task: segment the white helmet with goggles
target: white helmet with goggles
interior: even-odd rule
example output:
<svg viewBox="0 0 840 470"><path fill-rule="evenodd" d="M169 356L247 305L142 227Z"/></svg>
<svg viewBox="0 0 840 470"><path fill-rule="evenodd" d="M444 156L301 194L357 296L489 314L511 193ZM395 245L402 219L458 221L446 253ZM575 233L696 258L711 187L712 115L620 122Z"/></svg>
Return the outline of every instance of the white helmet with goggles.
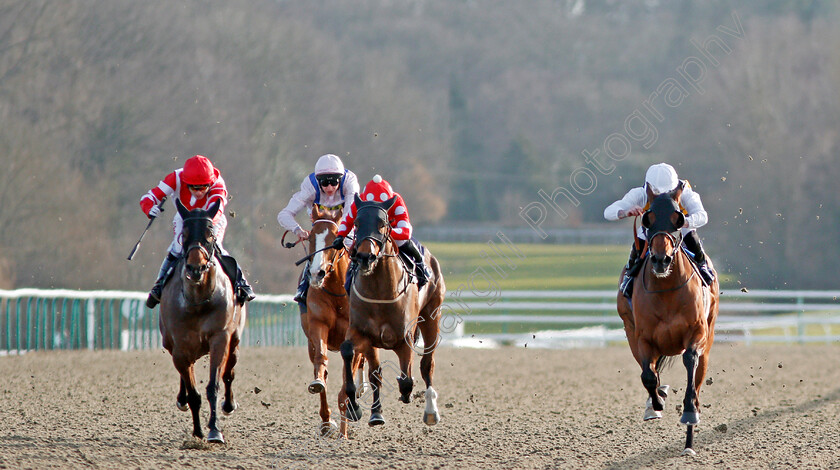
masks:
<svg viewBox="0 0 840 470"><path fill-rule="evenodd" d="M342 162L338 156L331 154L327 154L320 157L315 166L315 170L314 172L316 176L324 174L332 174L343 175L345 170Z"/></svg>
<svg viewBox="0 0 840 470"><path fill-rule="evenodd" d="M666 193L677 188L679 182L677 173L673 167L666 163L661 163L650 166L646 173L645 180L646 185L652 192L655 195Z"/></svg>

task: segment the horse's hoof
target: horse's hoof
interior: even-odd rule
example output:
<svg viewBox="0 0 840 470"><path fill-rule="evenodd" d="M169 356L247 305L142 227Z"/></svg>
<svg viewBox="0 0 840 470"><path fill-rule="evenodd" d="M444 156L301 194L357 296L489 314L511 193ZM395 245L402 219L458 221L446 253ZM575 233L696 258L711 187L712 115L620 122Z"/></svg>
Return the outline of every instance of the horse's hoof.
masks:
<svg viewBox="0 0 840 470"><path fill-rule="evenodd" d="M670 391L670 386L668 385L662 385L658 387L657 392L659 396L666 399Z"/></svg>
<svg viewBox="0 0 840 470"><path fill-rule="evenodd" d="M654 419L658 419L662 417L661 411L656 411L653 407L652 399L648 398L646 402L646 406L643 417L643 421L653 420Z"/></svg>
<svg viewBox="0 0 840 470"><path fill-rule="evenodd" d="M683 452L682 453L683 456L689 456L693 457L696 456L696 452L691 448L685 448Z"/></svg>
<svg viewBox="0 0 840 470"><path fill-rule="evenodd" d="M411 398L410 395L400 395L402 396L398 399L402 402L406 404L408 404L411 402Z"/></svg>
<svg viewBox="0 0 840 470"><path fill-rule="evenodd" d="M662 417L662 413L659 411L654 410L652 407L649 407L645 409L643 420L646 421L652 420L654 419L658 419Z"/></svg>
<svg viewBox="0 0 840 470"><path fill-rule="evenodd" d="M189 407L190 406L186 403L183 404L179 402L176 399L176 407L181 411L188 411Z"/></svg>
<svg viewBox="0 0 840 470"><path fill-rule="evenodd" d="M428 413L430 412L424 412L423 421L425 424L430 426L438 424L440 420L439 414L436 412Z"/></svg>
<svg viewBox="0 0 840 470"><path fill-rule="evenodd" d="M346 417L350 422L356 422L360 420L361 416L361 408L357 403L356 405L348 404L346 411Z"/></svg>
<svg viewBox="0 0 840 470"><path fill-rule="evenodd" d="M337 423L333 420L326 422L322 422L319 429L321 437L334 437L340 433Z"/></svg>
<svg viewBox="0 0 840 470"><path fill-rule="evenodd" d="M222 407L222 411L225 416L229 415L233 413L237 408L238 410L238 403L234 399L232 407L229 403L230 402L225 402Z"/></svg>
<svg viewBox="0 0 840 470"><path fill-rule="evenodd" d="M686 425L695 425L699 424L699 412L684 412L681 417L680 423Z"/></svg>
<svg viewBox="0 0 840 470"><path fill-rule="evenodd" d="M382 413L377 411L373 411L369 420L369 426L374 427L372 426L384 425L385 423L384 417L383 417Z"/></svg>
<svg viewBox="0 0 840 470"><path fill-rule="evenodd" d="M225 442L223 435L220 431L216 430L210 430L209 434L208 432L207 442L211 443L215 443L224 444Z"/></svg>
<svg viewBox="0 0 840 470"><path fill-rule="evenodd" d="M318 394L324 392L326 387L324 382L320 379L316 379L310 383L308 387L309 394Z"/></svg>

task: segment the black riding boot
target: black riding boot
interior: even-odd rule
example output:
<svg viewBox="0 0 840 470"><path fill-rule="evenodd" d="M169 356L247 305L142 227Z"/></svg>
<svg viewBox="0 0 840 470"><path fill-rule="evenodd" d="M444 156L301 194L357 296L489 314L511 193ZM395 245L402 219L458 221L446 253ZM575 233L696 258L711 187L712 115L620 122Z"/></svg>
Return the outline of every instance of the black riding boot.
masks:
<svg viewBox="0 0 840 470"><path fill-rule="evenodd" d="M246 302L254 300L256 297L255 292L245 277L239 265L237 263L237 280L235 284L235 291L237 295L237 301L241 306Z"/></svg>
<svg viewBox="0 0 840 470"><path fill-rule="evenodd" d="M236 300L238 304L242 305L246 302L255 299L256 296L252 288L246 279L238 262L233 256L222 254L221 248L217 246L216 258L221 262L222 269L231 281L233 287Z"/></svg>
<svg viewBox="0 0 840 470"><path fill-rule="evenodd" d="M709 285L714 281L714 275L708 265L707 259L698 235L695 230L691 230L688 234L684 236L684 243L687 249L693 253L695 262L698 268L700 274L706 284Z"/></svg>
<svg viewBox="0 0 840 470"><path fill-rule="evenodd" d="M625 268L625 272L619 287L619 291L628 299L632 298L633 284L633 280L643 264L639 260L639 254L635 242L631 248L630 256L627 264Z"/></svg>
<svg viewBox="0 0 840 470"><path fill-rule="evenodd" d="M150 292L146 302L146 306L151 309L158 305L162 294L162 290L169 276L174 268L178 258L171 253L168 253L161 266L156 282Z"/></svg>
<svg viewBox="0 0 840 470"><path fill-rule="evenodd" d="M399 248L401 251L411 256L415 263L415 273L417 276L417 283L418 289L422 288L429 280L431 276L431 273L425 263L424 259L415 243L413 238Z"/></svg>
<svg viewBox="0 0 840 470"><path fill-rule="evenodd" d="M301 314L306 313L307 309L306 302L310 280L310 266L311 260L305 264L295 296L293 300L299 304Z"/></svg>

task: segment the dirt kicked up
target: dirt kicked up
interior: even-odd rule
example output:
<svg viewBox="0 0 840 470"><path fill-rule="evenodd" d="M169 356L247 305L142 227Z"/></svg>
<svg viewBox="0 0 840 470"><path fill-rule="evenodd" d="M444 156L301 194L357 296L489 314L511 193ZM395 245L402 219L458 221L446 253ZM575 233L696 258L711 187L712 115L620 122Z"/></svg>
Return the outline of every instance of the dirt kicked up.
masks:
<svg viewBox="0 0 840 470"><path fill-rule="evenodd" d="M317 398L306 392L312 371L304 349L244 349L233 385L240 408L221 423L228 444L210 445L190 439L190 416L175 409L178 377L166 352L43 352L0 358L2 401L0 416L0 467L7 468L615 468L840 468L840 347L828 345L760 347L716 344L712 352L710 370L701 393L701 420L695 438L696 457L681 457L685 429L678 424L686 374L679 360L662 377L674 389L661 420L642 422L646 394L639 379L640 371L626 346L563 351L526 348L483 350L441 348L438 352L435 377L442 422L432 428L422 423L422 396L407 405L399 402L395 378L386 372L382 378L394 387L383 386L384 427L368 428L366 413L348 442L317 438ZM329 391L334 418L338 415L335 399L339 378L340 356L331 353ZM197 363L196 377L203 396L208 376L205 361ZM415 360L415 393L424 389ZM202 423L206 430L208 405L202 398ZM392 353L384 352L383 361L396 361Z"/></svg>

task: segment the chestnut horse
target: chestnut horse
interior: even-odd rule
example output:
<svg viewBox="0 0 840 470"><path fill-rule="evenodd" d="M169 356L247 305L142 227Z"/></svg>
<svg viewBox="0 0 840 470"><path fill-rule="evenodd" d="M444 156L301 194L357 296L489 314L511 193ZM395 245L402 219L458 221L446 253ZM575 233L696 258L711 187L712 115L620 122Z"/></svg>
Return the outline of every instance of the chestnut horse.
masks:
<svg viewBox="0 0 840 470"><path fill-rule="evenodd" d="M641 380L649 395L644 420L660 418L669 386L660 386L659 373L666 357L681 355L687 371L687 385L680 422L687 426L684 454L694 455L693 446L694 426L699 423L699 393L707 370L709 354L714 340L714 327L719 305L719 286L716 276L711 286L705 286L689 257L683 250L680 229L684 224L684 216L679 207L683 186L682 182L671 192L655 196L648 190L649 210L642 215L642 224L646 231L649 249L642 250L643 266L634 285L631 304L621 292L617 296L617 307L624 324L626 334L632 353L642 369ZM709 268L714 272L710 259Z"/></svg>
<svg viewBox="0 0 840 470"><path fill-rule="evenodd" d="M314 205L311 212L312 226L309 237L309 252L314 254L309 267L310 282L307 297L307 306L306 313L301 314L301 324L308 340L309 357L314 367L314 380L308 385L308 391L313 394L320 394L321 433L326 435L334 425L330 420L331 412L327 402L326 385L328 373L327 368L328 360L327 351L338 351L345 337L349 322L348 296L343 286L349 262L349 256L346 251L329 248L336 237L341 211L321 209L318 205ZM357 360L361 360L362 356L358 355Z"/></svg>
<svg viewBox="0 0 840 470"><path fill-rule="evenodd" d="M410 280L411 270L400 257L396 243L391 236L387 212L395 202L395 197L383 202L363 201L356 195L355 200L357 215L355 222L356 238L356 258L360 268L352 282L350 290L350 325L341 352L344 363L344 388L339 398L347 401L342 417L356 422L361 416L361 410L356 398L356 386L353 380L356 354L363 353L369 365L369 380L373 395L369 426L384 425L380 395L382 376L378 348L394 350L399 359L400 375L397 379L402 403L409 403L413 387L412 366L418 331L422 334L424 344L420 366L421 374L426 386L423 421L428 425L438 424L437 392L433 389L434 353L439 340L440 307L443 302L446 288L438 262L427 249L424 255L432 273L428 283L420 290Z"/></svg>
<svg viewBox="0 0 840 470"><path fill-rule="evenodd" d="M168 350L180 375L180 390L175 404L181 411L192 410L193 436L203 438L199 414L202 398L196 389L194 363L209 352L210 360L210 378L206 389L210 410L208 442L225 443L217 421L217 400L220 376L224 383L225 392L222 410L226 415L232 413L237 407L231 388L239 353L238 348L246 319L246 308L236 303L234 290L217 257L218 248L212 227L212 220L220 208L218 200L206 211L199 209L188 211L180 202L176 201L178 211L183 220L183 237L184 256L177 262L173 278L163 289L160 305L160 327L164 349Z"/></svg>

